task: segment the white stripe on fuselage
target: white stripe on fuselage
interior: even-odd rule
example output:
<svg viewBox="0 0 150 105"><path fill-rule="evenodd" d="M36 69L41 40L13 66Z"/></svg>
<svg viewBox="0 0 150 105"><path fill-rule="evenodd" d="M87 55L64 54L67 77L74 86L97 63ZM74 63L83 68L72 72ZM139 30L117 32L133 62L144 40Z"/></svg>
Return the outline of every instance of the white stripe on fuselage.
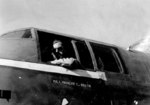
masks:
<svg viewBox="0 0 150 105"><path fill-rule="evenodd" d="M3 66L14 67L24 69L26 69L38 71L42 71L51 73L55 73L64 74L76 76L85 77L97 79L101 79L105 81L107 80L107 79L104 72L95 72L83 70L72 70L74 71L64 68L65 67L56 66L45 64L35 63L20 61L12 60L4 59L0 59L0 65Z"/></svg>

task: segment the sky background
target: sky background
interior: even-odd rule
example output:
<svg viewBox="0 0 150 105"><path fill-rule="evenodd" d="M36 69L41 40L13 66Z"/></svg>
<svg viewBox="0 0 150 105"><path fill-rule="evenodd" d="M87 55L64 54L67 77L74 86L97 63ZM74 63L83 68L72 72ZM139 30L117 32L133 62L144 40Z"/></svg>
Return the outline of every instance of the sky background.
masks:
<svg viewBox="0 0 150 105"><path fill-rule="evenodd" d="M150 0L0 0L0 34L1 34L20 28L30 27L34 27L64 33L71 35L84 37L112 44L126 48L142 38L150 34Z"/></svg>

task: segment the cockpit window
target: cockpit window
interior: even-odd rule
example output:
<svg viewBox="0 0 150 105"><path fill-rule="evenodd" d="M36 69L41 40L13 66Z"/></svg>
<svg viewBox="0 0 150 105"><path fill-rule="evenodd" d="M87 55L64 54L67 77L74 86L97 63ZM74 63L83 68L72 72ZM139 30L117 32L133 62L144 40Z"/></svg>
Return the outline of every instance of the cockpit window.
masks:
<svg viewBox="0 0 150 105"><path fill-rule="evenodd" d="M114 49L104 46L103 46L99 44L94 43L90 43L92 47L93 51L95 55L95 56L98 66L99 69L112 72L121 72L119 68L119 64L117 59L115 55L116 54L114 50Z"/></svg>
<svg viewBox="0 0 150 105"><path fill-rule="evenodd" d="M47 63L50 61L54 60L54 55L55 57L57 56L51 53L56 49L52 48L54 47L53 45L55 44L53 44L55 40L61 41L61 42L63 45L63 49L65 49L65 53L64 57L65 56L76 58L75 55L75 54L71 41L72 39L67 37L51 33L49 33L41 31L37 31L39 43L40 51L41 61Z"/></svg>
<svg viewBox="0 0 150 105"><path fill-rule="evenodd" d="M22 30L11 32L4 34L1 36L0 37L3 38L32 38L32 35L30 29L25 29L27 30Z"/></svg>

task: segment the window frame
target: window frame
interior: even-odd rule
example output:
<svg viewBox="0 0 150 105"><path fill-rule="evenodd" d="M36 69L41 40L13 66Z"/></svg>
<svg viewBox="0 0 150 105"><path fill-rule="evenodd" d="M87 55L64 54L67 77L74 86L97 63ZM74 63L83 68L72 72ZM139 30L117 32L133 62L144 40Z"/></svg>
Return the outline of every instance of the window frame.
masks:
<svg viewBox="0 0 150 105"><path fill-rule="evenodd" d="M46 31L38 30L36 29L34 30L34 32L33 32L36 37L36 41L37 41L38 57L40 63L45 63L46 65L47 63L43 62L43 60L42 61L41 44L40 44L40 38L39 38L40 35L39 35L39 32L46 33L46 34L50 34L49 36L53 36L54 39L54 36L56 36L56 39L60 39L61 37L63 37L62 41L63 40L65 39L68 40L69 43L70 43L70 47L72 47L73 54L75 57L77 57L76 54L73 44L72 44L72 40L74 40L76 38L68 37L68 36L65 36L61 34L58 34L58 33L53 33L53 32L45 32ZM52 35L51 34L52 34ZM49 38L50 38L50 37Z"/></svg>
<svg viewBox="0 0 150 105"><path fill-rule="evenodd" d="M76 58L81 64L80 59L80 58L78 50L76 44L77 41L75 40L71 40L72 45L75 53Z"/></svg>
<svg viewBox="0 0 150 105"><path fill-rule="evenodd" d="M40 45L38 32L39 30L32 28L31 31L33 37L36 41L37 45L36 43L37 48L38 58L38 62L42 63L41 54L41 50Z"/></svg>
<svg viewBox="0 0 150 105"><path fill-rule="evenodd" d="M87 41L85 41L91 56L92 62L94 67L94 71L98 71L99 70L98 67L96 60L95 55L93 51L92 47L89 42L90 41L85 40Z"/></svg>
<svg viewBox="0 0 150 105"><path fill-rule="evenodd" d="M113 54L117 64L120 71L120 73L124 73L124 70L120 59L116 50L115 49L115 48L110 49L112 50Z"/></svg>

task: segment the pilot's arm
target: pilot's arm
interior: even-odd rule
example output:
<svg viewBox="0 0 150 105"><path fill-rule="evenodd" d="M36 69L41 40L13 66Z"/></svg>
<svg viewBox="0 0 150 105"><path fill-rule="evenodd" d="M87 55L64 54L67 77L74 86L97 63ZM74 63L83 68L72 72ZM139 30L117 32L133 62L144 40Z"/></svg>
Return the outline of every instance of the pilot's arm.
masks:
<svg viewBox="0 0 150 105"><path fill-rule="evenodd" d="M54 64L62 66L69 66L73 63L75 59L73 58L65 58L61 59L50 61L51 64Z"/></svg>
<svg viewBox="0 0 150 105"><path fill-rule="evenodd" d="M71 69L85 69L83 67L79 62L79 61L74 58L70 57L72 58L65 58L57 60L52 61L49 63L56 65L61 65L59 66L65 67Z"/></svg>

